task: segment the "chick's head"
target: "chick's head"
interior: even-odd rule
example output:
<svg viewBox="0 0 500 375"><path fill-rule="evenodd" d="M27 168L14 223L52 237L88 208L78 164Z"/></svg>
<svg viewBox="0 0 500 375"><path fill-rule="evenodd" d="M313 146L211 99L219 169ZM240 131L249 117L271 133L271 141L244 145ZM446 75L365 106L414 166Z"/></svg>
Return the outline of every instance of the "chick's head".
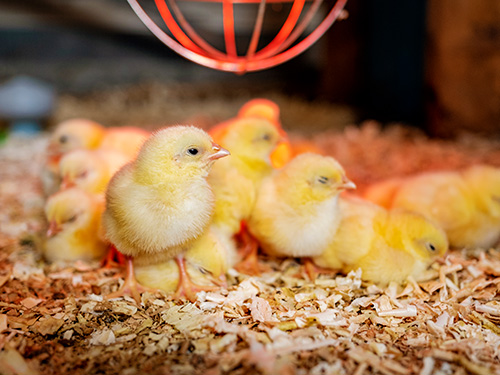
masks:
<svg viewBox="0 0 500 375"><path fill-rule="evenodd" d="M52 135L49 142L49 153L54 154L63 154L73 150L82 148L87 149L94 149L98 147L105 131L101 125L93 121L85 119L71 119L63 122L58 125Z"/></svg>
<svg viewBox="0 0 500 375"><path fill-rule="evenodd" d="M89 150L75 150L62 157L59 166L59 172L62 179L61 189L65 189L76 186L88 192L96 193L104 190L106 182L104 180L106 172L106 166L99 159L96 154Z"/></svg>
<svg viewBox="0 0 500 375"><path fill-rule="evenodd" d="M237 118L230 124L224 137L221 141L222 145L230 150L235 155L239 157L256 160L261 160L266 162L270 165L271 161L270 156L274 149L283 139L280 129L272 122L265 118L251 117Z"/></svg>
<svg viewBox="0 0 500 375"><path fill-rule="evenodd" d="M496 218L500 218L500 168L484 165L475 165L464 171L463 175L466 182L473 192L475 201L481 211L487 213Z"/></svg>
<svg viewBox="0 0 500 375"><path fill-rule="evenodd" d="M244 104L241 108L238 113L238 117L259 117L268 119L272 121L279 122L280 110L278 105L274 102L270 100L262 98L257 98L249 101Z"/></svg>
<svg viewBox="0 0 500 375"><path fill-rule="evenodd" d="M447 252L449 245L446 233L434 222L420 214L400 209L396 209L390 212L390 216L387 233L386 233L389 245L393 247L399 248L409 253L417 259L430 260L442 256Z"/></svg>
<svg viewBox="0 0 500 375"><path fill-rule="evenodd" d="M323 201L337 195L343 190L355 188L355 184L348 179L342 166L333 158L311 153L306 153L297 156L288 163L277 175L277 186L281 193L293 202L298 203L302 203Z"/></svg>
<svg viewBox="0 0 500 375"><path fill-rule="evenodd" d="M52 237L61 232L74 230L85 227L99 212L97 209L101 205L89 195L78 188L73 188L61 191L49 197L44 208L46 217L49 223L49 227L47 233L47 237Z"/></svg>
<svg viewBox="0 0 500 375"><path fill-rule="evenodd" d="M230 154L227 150L214 143L209 135L201 129L191 126L174 126L162 129L154 133L144 144L139 152L135 165L136 170L135 177L136 181L145 184L153 184L165 182L177 176L188 177L206 177L214 161Z"/></svg>

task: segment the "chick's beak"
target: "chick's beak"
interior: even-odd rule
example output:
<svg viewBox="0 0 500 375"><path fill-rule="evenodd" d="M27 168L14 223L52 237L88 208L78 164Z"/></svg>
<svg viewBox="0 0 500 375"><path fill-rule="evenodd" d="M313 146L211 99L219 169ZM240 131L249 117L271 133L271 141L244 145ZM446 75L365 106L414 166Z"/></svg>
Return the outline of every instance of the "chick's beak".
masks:
<svg viewBox="0 0 500 375"><path fill-rule="evenodd" d="M230 155L230 152L226 149L222 148L222 147L215 143L212 143L212 149L213 153L207 158L211 161L216 160L226 156Z"/></svg>
<svg viewBox="0 0 500 375"><path fill-rule="evenodd" d="M74 182L70 177L66 175L66 176L63 177L61 184L61 188L62 190L71 188L72 187L76 186Z"/></svg>
<svg viewBox="0 0 500 375"><path fill-rule="evenodd" d="M349 190L356 189L356 185L350 180L345 177L344 177L341 184L339 186L340 189Z"/></svg>
<svg viewBox="0 0 500 375"><path fill-rule="evenodd" d="M62 229L55 220L54 220L49 223L49 227L46 234L49 238L54 236L60 232L61 232Z"/></svg>

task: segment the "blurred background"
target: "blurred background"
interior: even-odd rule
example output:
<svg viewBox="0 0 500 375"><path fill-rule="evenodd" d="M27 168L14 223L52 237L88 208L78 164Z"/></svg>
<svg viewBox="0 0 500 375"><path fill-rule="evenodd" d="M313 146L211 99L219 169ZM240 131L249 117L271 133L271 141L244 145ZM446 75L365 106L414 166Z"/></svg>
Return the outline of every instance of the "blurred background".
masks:
<svg viewBox="0 0 500 375"><path fill-rule="evenodd" d="M374 119L384 123L403 122L437 136L451 136L466 131L498 136L500 132L500 0L385 1L365 0L348 0L346 8L350 17L335 23L313 47L290 61L268 70L240 75L212 70L198 65L179 56L158 40L142 23L125 0L0 0L0 84L7 85L14 77L27 76L37 79L36 84L55 90L55 108L48 116L51 122L76 115L86 116L112 124L125 118L138 122L138 117L150 115L153 122L167 111L182 111L198 105L197 109L224 108L224 102L239 97L243 100L256 96L297 98L311 106L303 110L310 113L317 103L335 110L338 116L328 117L320 127L328 127L328 121L343 123ZM221 22L217 15L198 12L194 11L191 24L204 26L207 35L222 36ZM242 15L235 26L240 32L250 34L253 26ZM187 117L195 122L218 120L200 118L200 112L192 111ZM184 121L181 113L168 121ZM304 121L297 126L307 127L307 112ZM220 109L219 117L230 116ZM287 103L293 108L295 102L291 99ZM152 104L164 110L150 108Z"/></svg>

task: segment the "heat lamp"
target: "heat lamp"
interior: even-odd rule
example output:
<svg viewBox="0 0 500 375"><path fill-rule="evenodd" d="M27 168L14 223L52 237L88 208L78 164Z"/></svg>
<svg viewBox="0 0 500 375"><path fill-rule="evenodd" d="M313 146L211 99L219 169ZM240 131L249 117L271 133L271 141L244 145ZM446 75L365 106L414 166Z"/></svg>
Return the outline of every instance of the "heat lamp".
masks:
<svg viewBox="0 0 500 375"><path fill-rule="evenodd" d="M127 0L132 8L149 30L165 44L180 55L194 62L207 67L223 71L242 73L266 69L278 65L291 59L303 52L316 42L336 20L345 16L344 6L347 0L333 0L329 6L322 0L168 0L154 0L154 7L147 8L140 4L146 0ZM181 8L182 3L186 2L207 3L219 3L222 14L222 28L224 39L224 49L217 48L202 37L188 20ZM238 53L242 46L237 46L237 27L234 16L236 7L252 5L256 8L256 14L249 43L244 53ZM289 11L274 37L263 45L261 38L267 6L276 6L288 3ZM320 21L315 26L312 22L320 17Z"/></svg>

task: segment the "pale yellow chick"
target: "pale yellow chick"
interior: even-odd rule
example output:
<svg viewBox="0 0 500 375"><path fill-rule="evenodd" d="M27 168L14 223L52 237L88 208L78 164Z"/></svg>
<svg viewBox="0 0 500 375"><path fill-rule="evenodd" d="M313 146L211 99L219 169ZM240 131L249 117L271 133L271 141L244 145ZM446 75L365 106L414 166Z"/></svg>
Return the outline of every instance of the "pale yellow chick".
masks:
<svg viewBox="0 0 500 375"><path fill-rule="evenodd" d="M41 177L44 191L47 196L58 190L61 181L58 177L60 160L63 155L72 151L80 149L94 150L100 148L109 151L115 151L123 153L132 158L135 157L140 147L150 134L143 129L132 127L126 127L106 128L96 122L86 119L77 118L64 121L57 125L49 140L47 161Z"/></svg>
<svg viewBox="0 0 500 375"><path fill-rule="evenodd" d="M61 189L66 189L75 186L89 193L98 194L104 194L108 184L113 175L123 166L131 160L128 156L116 151L94 150L89 150L81 149L69 152L62 157L59 164L59 174L62 180Z"/></svg>
<svg viewBox="0 0 500 375"><path fill-rule="evenodd" d="M51 262L64 260L68 261L101 259L106 254L107 246L97 234L100 230L102 213L104 209L104 203L102 199L94 195L85 192L77 188L72 188L57 193L48 198L45 207L45 214L49 224L43 254L46 259Z"/></svg>
<svg viewBox="0 0 500 375"><path fill-rule="evenodd" d="M141 149L136 160L124 166L110 181L106 195L106 209L102 218L107 238L122 253L133 258L141 264L152 264L176 258L178 262L183 262L183 255L193 241L203 234L210 222L214 208L214 196L206 178L214 161L228 155L228 151L213 143L209 135L202 130L191 126L175 126L156 131L146 142ZM190 287L185 283L184 288Z"/></svg>
<svg viewBox="0 0 500 375"><path fill-rule="evenodd" d="M267 120L274 125L281 136L281 141L275 147L270 156L271 162L274 168L279 168L286 164L292 157L293 153L292 148L285 132L280 122L280 108L276 103L270 100L262 98L256 98L245 103L240 109L236 117L223 122L210 129L209 133L216 142L223 144L223 140L226 136L227 131L232 127L233 122L246 118L250 119L254 118Z"/></svg>
<svg viewBox="0 0 500 375"><path fill-rule="evenodd" d="M213 225L226 236L230 238L240 232L242 222L248 220L253 209L257 191L263 179L269 175L273 169L269 156L281 139L279 132L273 124L264 118L242 118L233 122L228 128L224 137L220 140L223 147L231 150L231 157L216 163L209 176L209 181L214 190L216 199ZM229 266L234 265L238 258L237 254L233 253L229 255Z"/></svg>
<svg viewBox="0 0 500 375"><path fill-rule="evenodd" d="M444 255L448 248L446 234L434 223L419 214L407 211L399 210L388 211L381 207L369 202L353 198L340 198L341 220L333 240L324 253L313 258L314 263L324 268L340 269L346 273L352 270L362 269L362 279L385 285L392 281L403 282L409 275L417 279L432 263L436 258Z"/></svg>
<svg viewBox="0 0 500 375"><path fill-rule="evenodd" d="M49 142L48 150L50 154L56 157L76 149L96 149L100 145L105 133L105 128L98 123L88 119L78 118L64 121L58 124L51 136Z"/></svg>
<svg viewBox="0 0 500 375"><path fill-rule="evenodd" d="M139 149L150 134L144 129L133 127L113 127L107 128L96 122L86 119L71 119L63 122L58 125L51 136L48 148L49 154L56 158L68 152L78 149L95 149L99 148L121 152L129 156L135 157Z"/></svg>
<svg viewBox="0 0 500 375"><path fill-rule="evenodd" d="M423 173L415 176L376 184L367 190L365 197L387 207L399 207L418 212L437 222L446 231L451 246L459 248L473 248L477 247L488 248L495 245L500 238L500 168L483 165L476 165L461 171L448 171Z"/></svg>
<svg viewBox="0 0 500 375"><path fill-rule="evenodd" d="M248 228L251 233L259 242L263 251L273 256L310 257L320 255L332 241L340 221L339 202L339 194L346 189L354 189L355 185L348 179L342 166L333 158L310 153L306 153L296 157L280 170L275 171L272 176L265 179L260 187L254 208L248 222Z"/></svg>

